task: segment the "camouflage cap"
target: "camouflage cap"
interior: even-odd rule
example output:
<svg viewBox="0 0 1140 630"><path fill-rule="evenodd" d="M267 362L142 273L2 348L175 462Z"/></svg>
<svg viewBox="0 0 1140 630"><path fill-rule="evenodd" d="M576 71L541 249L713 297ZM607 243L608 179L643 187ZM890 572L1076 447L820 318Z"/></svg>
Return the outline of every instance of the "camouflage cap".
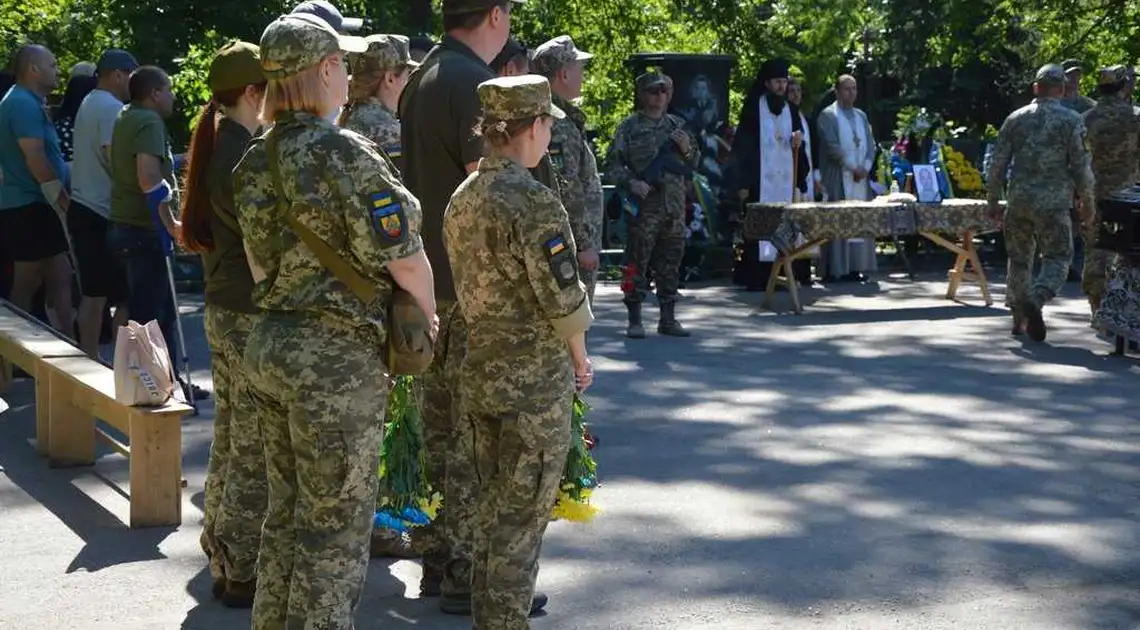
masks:
<svg viewBox="0 0 1140 630"><path fill-rule="evenodd" d="M234 41L221 48L215 55L208 71L207 83L211 91L216 93L264 83L265 77L261 67L259 48L250 42Z"/></svg>
<svg viewBox="0 0 1140 630"><path fill-rule="evenodd" d="M442 13L445 15L475 13L488 10L496 6L500 6L501 0L443 0L442 5ZM527 0L509 0L514 3L523 4Z"/></svg>
<svg viewBox="0 0 1140 630"><path fill-rule="evenodd" d="M364 52L368 47L366 41L360 37L340 35L324 20L307 13L295 13L279 17L266 28L260 40L261 66L266 78L277 79L288 77L314 66L327 56L342 52Z"/></svg>
<svg viewBox="0 0 1140 630"><path fill-rule="evenodd" d="M1082 65L1079 59L1071 58L1063 61L1061 65L1065 74L1072 72L1082 72Z"/></svg>
<svg viewBox="0 0 1140 630"><path fill-rule="evenodd" d="M1112 86L1126 82L1130 79L1128 68L1123 65L1117 65L1100 69L1098 75L1098 85L1103 86Z"/></svg>
<svg viewBox="0 0 1140 630"><path fill-rule="evenodd" d="M542 74L549 74L557 71L571 61L585 61L591 59L594 55L577 49L571 37L567 35L563 35L554 38L538 46L531 55L531 62L535 73Z"/></svg>
<svg viewBox="0 0 1140 630"><path fill-rule="evenodd" d="M1049 85L1061 85L1065 83L1065 72L1061 65L1051 63L1043 66L1038 70L1035 76L1034 83Z"/></svg>
<svg viewBox="0 0 1140 630"><path fill-rule="evenodd" d="M477 91L482 105L484 118L499 120L514 120L543 115L550 115L556 118L565 118L564 112L552 103L551 92L549 81L543 77L535 75L522 75L518 76L497 78L485 81L478 86Z"/></svg>
<svg viewBox="0 0 1140 630"><path fill-rule="evenodd" d="M635 81L637 91L641 92L657 86L662 86L671 87L673 84L672 80L665 74L657 72L647 72L637 77Z"/></svg>
<svg viewBox="0 0 1140 630"><path fill-rule="evenodd" d="M416 67L420 64L412 60L410 54L410 40L406 36L390 34L376 34L365 38L368 47L365 52L349 54L349 62L353 73L362 73L379 72L391 70L400 70L410 67Z"/></svg>

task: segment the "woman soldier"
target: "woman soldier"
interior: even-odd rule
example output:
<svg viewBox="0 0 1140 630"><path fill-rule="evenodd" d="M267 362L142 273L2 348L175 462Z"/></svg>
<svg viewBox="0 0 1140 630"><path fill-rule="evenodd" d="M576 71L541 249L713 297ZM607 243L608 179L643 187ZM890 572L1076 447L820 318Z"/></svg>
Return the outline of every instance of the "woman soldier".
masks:
<svg viewBox="0 0 1140 630"><path fill-rule="evenodd" d="M411 60L408 46L409 38L398 35L381 34L366 37L368 48L365 52L349 54L348 58L351 74L349 85L349 101L338 118L338 124L344 128L354 131L375 142L398 169L402 166L401 126L396 114L400 97L411 71L420 64ZM373 532L370 547L371 557L414 558L419 556L413 551L410 536L378 526Z"/></svg>
<svg viewBox="0 0 1140 630"><path fill-rule="evenodd" d="M343 127L358 132L377 144L398 168L402 167L401 126L396 114L400 97L411 71L420 64L411 60L407 36L381 34L366 37L368 48L365 52L348 56L352 74L349 85L349 102L340 115L337 123Z"/></svg>
<svg viewBox="0 0 1140 630"><path fill-rule="evenodd" d="M436 329L432 274L419 235L421 214L418 201L402 186L372 142L331 123L347 99L348 77L344 52L363 52L368 47L361 38L341 37L323 20L299 13L279 17L264 30L260 43L262 69L269 80L261 120L274 126L268 134L253 141L233 174L240 224L254 281L253 301L261 310L247 341L244 366L257 409L267 465L269 500L262 535L252 620L253 630L279 630L285 627L349 630L360 596L368 560L369 535L376 502L378 459L389 381L381 350L387 340L385 322L396 284L406 290ZM364 284L376 293L367 303L354 293Z"/></svg>
<svg viewBox="0 0 1140 630"><path fill-rule="evenodd" d="M254 284L246 258L234 203L232 172L259 126L259 114L265 95L265 79L262 73L257 46L237 40L218 51L210 65L207 81L212 94L210 102L204 106L191 140L188 171L184 182L181 239L189 250L201 253L206 284L205 329L211 352L215 401L214 434L206 477L204 508L205 515L201 544L210 562L215 594L228 607L252 606L262 523L267 505L265 463L261 437L243 378L242 362L246 343L257 310L251 298Z"/></svg>
<svg viewBox="0 0 1140 630"><path fill-rule="evenodd" d="M488 80L477 87L484 116L477 129L488 146L488 155L454 193L444 218L444 239L455 278L458 301L469 327L468 345L460 380L466 420L472 423L480 491L477 498L472 593L474 626L498 630L525 630L532 602L546 603L542 594L533 595L541 540L554 506L569 446L573 395L591 384L593 374L584 339L593 318L577 266L577 254L567 214L555 194L528 173L547 152L553 119L565 115L551 103L550 85L544 77L526 75Z"/></svg>

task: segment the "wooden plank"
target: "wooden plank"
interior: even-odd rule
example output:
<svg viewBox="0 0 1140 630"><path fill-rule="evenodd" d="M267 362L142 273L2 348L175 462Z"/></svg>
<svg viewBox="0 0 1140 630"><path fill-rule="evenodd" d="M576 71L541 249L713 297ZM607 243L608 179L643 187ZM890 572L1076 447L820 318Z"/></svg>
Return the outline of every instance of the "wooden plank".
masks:
<svg viewBox="0 0 1140 630"><path fill-rule="evenodd" d="M61 339L43 325L31 322L6 307L0 307L0 354L30 374L35 374L35 361L42 358L84 356L83 352L74 345Z"/></svg>
<svg viewBox="0 0 1140 630"><path fill-rule="evenodd" d="M74 403L75 384L67 379L66 374L57 370L48 370L47 379L52 394L48 399L48 411L50 418L48 448L49 464L54 467L89 466L95 463L95 418L87 411Z"/></svg>
<svg viewBox="0 0 1140 630"><path fill-rule="evenodd" d="M130 434L130 528L181 525L181 424L177 419L146 417L140 415L132 418Z"/></svg>
<svg viewBox="0 0 1140 630"><path fill-rule="evenodd" d="M160 407L128 407L117 402L114 397L114 374L112 370L85 356L80 357L54 358L44 360L52 369L61 373L68 381L77 386L77 403L92 415L106 422L125 434L130 433L130 418L132 414L138 414L142 417L164 418L176 420L193 413L193 409L189 406L172 399Z"/></svg>

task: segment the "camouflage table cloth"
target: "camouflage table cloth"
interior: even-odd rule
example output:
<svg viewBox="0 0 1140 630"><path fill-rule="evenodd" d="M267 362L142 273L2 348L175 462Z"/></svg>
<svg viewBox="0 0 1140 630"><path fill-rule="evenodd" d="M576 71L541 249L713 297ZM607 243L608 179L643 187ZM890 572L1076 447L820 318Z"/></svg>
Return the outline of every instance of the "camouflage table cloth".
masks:
<svg viewBox="0 0 1140 630"><path fill-rule="evenodd" d="M980 233L998 229L986 216L987 204L985 200L971 199L948 199L938 203L896 203L843 201L837 202L784 204L764 203L749 204L746 209L743 232L745 240L768 240L783 252L791 250L797 234L802 234L807 242L856 238L878 238L917 234L923 232L960 235L968 231Z"/></svg>

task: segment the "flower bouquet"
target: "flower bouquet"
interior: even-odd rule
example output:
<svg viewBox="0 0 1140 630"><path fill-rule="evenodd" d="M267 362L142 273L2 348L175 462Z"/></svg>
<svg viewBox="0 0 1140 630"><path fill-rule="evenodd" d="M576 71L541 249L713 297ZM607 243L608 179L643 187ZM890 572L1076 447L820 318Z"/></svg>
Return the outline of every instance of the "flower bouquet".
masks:
<svg viewBox="0 0 1140 630"><path fill-rule="evenodd" d="M382 442L379 471L379 490L374 526L400 532L430 523L435 517L442 502L442 496L433 490L426 478L426 452L424 443L421 408L421 388L412 376L397 377L388 398L386 431Z"/></svg>
<svg viewBox="0 0 1140 630"><path fill-rule="evenodd" d="M590 497L597 484L597 465L591 454L597 443L596 438L589 432L585 418L590 408L579 393L574 395L571 425L571 444L564 470L559 495L552 514L554 520L565 520L573 522L590 522L600 510L590 504Z"/></svg>
<svg viewBox="0 0 1140 630"><path fill-rule="evenodd" d="M983 198L985 194L985 188L981 173L965 156L948 145L942 147L942 156L946 169L949 174L953 188L961 197L970 198Z"/></svg>

